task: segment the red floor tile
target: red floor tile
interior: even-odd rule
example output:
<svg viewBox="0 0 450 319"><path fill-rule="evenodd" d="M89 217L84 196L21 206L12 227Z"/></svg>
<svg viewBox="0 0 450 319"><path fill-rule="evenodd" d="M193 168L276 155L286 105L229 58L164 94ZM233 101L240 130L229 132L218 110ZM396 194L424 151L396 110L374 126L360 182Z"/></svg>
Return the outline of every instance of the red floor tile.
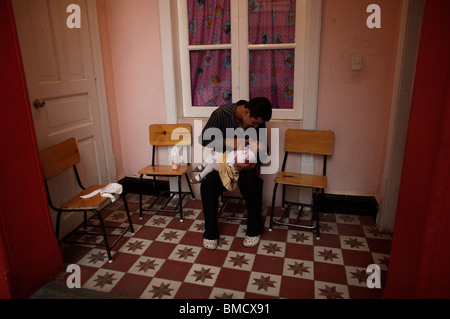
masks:
<svg viewBox="0 0 450 319"><path fill-rule="evenodd" d="M280 298L297 299L314 299L314 280L309 280L298 278L286 277L285 275L282 279L280 294Z"/></svg>
<svg viewBox="0 0 450 319"><path fill-rule="evenodd" d="M243 246L243 239L246 222L231 223L219 218L218 225L222 238L227 244L214 251L207 250L202 247L204 218L201 211L202 205L200 200L192 200L187 202L184 209L186 217L182 223L176 213L144 212L143 219L139 219L139 209L136 195L130 194L129 205L133 223L141 228L136 227L136 234L132 237L123 237L114 248L113 262L88 266L80 265L82 286L90 281L104 277L105 271L114 275L117 281L104 286L113 286L111 292L126 298L152 297L152 293L145 291L151 283L164 290L166 285L172 290L163 296L172 298L195 299L215 298L212 294L235 296L251 299L279 298L294 299L315 299L315 285L327 283L338 286L343 291L349 291L344 295L353 299L379 299L382 295L382 289L371 289L361 286L354 286L355 282L348 282L345 266L364 268L373 263L388 264L391 240L365 237L362 226L375 226L370 216L338 216L330 213L321 215L321 222L324 227L319 241L315 237L315 233L300 230L310 237L296 242L289 238L287 229L275 226L272 232L265 228L261 238L266 246L273 242L282 245L281 256L276 256L259 247L247 248ZM141 255L122 252L118 250L131 239L151 244L142 254L153 258L140 260L150 273L135 274L130 271ZM78 263L92 250L93 246L64 245L63 257L65 263ZM306 262L314 269L312 278L302 278L292 277L292 272L283 273L286 258L289 258L289 264L297 262ZM166 227L178 231L180 237L169 241L158 236L166 229L146 223L153 216L168 216L173 218ZM341 252L344 265L315 261L314 250L317 246ZM359 251L341 246L341 236L350 236L366 238L369 251ZM245 255L249 258L246 269L235 268L226 259L230 251ZM180 244L190 246L196 253L188 259L174 259L174 252ZM258 291L250 283L251 279L258 284L258 276L274 278L273 286L265 290L258 286ZM245 212L245 205L228 204L226 211ZM103 212L105 214L122 214L123 205L118 204L114 209ZM63 272L57 282L64 285L68 275ZM204 280L193 282L191 275L204 276ZM382 286L386 281L387 272L382 270ZM148 203L152 199L148 196L144 196L144 202ZM378 260L374 260L374 253L379 253ZM344 223L350 219L357 224ZM277 215L281 211L277 207ZM100 290L100 285L95 285Z"/></svg>
<svg viewBox="0 0 450 319"><path fill-rule="evenodd" d="M223 267L221 270L216 281L215 286L229 289L239 291L245 291L249 280L250 272L236 269L232 269Z"/></svg>
<svg viewBox="0 0 450 319"><path fill-rule="evenodd" d="M256 255L252 270L255 271L265 273L277 274L281 274L283 270L284 260L284 258L268 256L261 255L257 254L259 255Z"/></svg>
<svg viewBox="0 0 450 319"><path fill-rule="evenodd" d="M134 298L141 295L149 284L152 278L150 277L141 276L132 274L126 273L121 279L114 287L110 292L128 297Z"/></svg>
<svg viewBox="0 0 450 319"><path fill-rule="evenodd" d="M314 262L314 279L320 281L329 282L346 285L347 283L345 268L343 265L338 265L319 262Z"/></svg>

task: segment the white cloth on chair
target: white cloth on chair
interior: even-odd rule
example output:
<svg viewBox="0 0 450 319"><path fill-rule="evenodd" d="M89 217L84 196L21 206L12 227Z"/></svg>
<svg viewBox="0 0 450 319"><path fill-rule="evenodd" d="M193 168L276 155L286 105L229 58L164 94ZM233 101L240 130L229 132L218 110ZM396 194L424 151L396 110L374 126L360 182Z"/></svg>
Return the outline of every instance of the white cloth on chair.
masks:
<svg viewBox="0 0 450 319"><path fill-rule="evenodd" d="M94 191L89 194L80 197L84 199L93 197L99 193L103 197L107 197L111 199L111 202L115 202L116 198L113 194L119 194L119 196L122 192L122 185L117 183L110 183L105 187Z"/></svg>

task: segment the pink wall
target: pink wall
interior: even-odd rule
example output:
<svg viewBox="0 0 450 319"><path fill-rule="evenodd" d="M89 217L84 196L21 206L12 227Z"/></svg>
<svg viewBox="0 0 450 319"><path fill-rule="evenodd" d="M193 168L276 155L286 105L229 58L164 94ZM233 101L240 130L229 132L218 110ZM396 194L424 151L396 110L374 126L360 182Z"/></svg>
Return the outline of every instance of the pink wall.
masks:
<svg viewBox="0 0 450 319"><path fill-rule="evenodd" d="M101 37L108 37L110 44L110 61L106 61L105 69L111 68L105 76L107 83L107 91L113 90L114 94L109 93L107 97L115 97L115 102L112 108L110 103L111 127L114 151L115 152L118 178L136 175L138 170L148 164L151 157L148 134L148 126L152 123L165 123L164 93L162 75L159 29L158 0L109 0L100 2L98 16L107 15L98 22L104 24L100 26ZM102 44L103 55L108 55L107 41ZM109 31L109 35L104 33Z"/></svg>
<svg viewBox="0 0 450 319"><path fill-rule="evenodd" d="M369 15L365 9L374 1L348 0L339 1L333 0L323 0L323 7L321 53L319 84L319 101L317 121L318 129L332 129L336 135L335 153L330 159L328 168L329 176L329 186L327 190L329 193L380 196L380 185L384 162L391 104L401 4L401 0L380 0L376 2L381 8L381 29L368 29L365 22ZM363 71L351 71L351 59L354 54L363 54Z"/></svg>
<svg viewBox="0 0 450 319"><path fill-rule="evenodd" d="M383 169L391 101L401 4L402 0L377 0L382 10L382 29L368 29L366 25L366 7L374 1L348 0L323 0L323 10L318 113L317 122L318 129L333 130L336 134L336 150L329 162L329 193L379 196L381 176ZM149 163L151 153L148 143L148 124L165 122L165 116L157 0L96 0L103 3L109 34L101 27L101 37L109 36L110 46L110 66L112 70L114 83L115 107L111 109L112 117L111 128L113 132L119 132L119 136L113 134L113 145L121 145L114 148L118 172L122 171L124 176L136 176L138 170ZM351 71L351 54L363 54L363 71ZM294 121L272 122L270 127L279 127L281 133L288 127L301 127L301 122ZM265 177L264 195L270 202L274 179L269 175ZM102 50L109 49L102 42ZM192 122L191 118L182 122Z"/></svg>

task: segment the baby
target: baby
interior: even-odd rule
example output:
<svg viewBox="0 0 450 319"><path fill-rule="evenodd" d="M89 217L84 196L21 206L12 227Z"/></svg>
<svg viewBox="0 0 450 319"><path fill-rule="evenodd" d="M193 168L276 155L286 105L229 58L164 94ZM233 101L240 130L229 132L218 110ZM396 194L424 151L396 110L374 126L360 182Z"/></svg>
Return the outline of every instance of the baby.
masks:
<svg viewBox="0 0 450 319"><path fill-rule="evenodd" d="M198 166L193 169L194 172L201 172L190 180L192 184L200 183L207 177L205 176L213 171L218 171L223 184L227 190L232 191L236 188L239 173L236 167L236 163L256 163L256 156L254 151L250 147L250 145L246 145L244 149L234 150L230 152L222 153L218 153L208 156L203 164Z"/></svg>

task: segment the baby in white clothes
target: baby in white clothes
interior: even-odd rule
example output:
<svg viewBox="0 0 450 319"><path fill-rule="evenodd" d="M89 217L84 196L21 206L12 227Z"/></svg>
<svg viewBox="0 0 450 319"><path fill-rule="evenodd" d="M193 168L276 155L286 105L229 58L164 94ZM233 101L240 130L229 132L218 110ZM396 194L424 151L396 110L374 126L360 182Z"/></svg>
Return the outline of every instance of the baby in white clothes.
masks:
<svg viewBox="0 0 450 319"><path fill-rule="evenodd" d="M208 156L203 164L196 167L193 172L202 172L191 179L191 183L201 183L205 179L207 175L213 171L218 171L224 187L231 191L235 189L239 175L239 173L236 167L236 163L243 163L247 162L252 163L256 163L256 155L251 149L249 145L246 145L244 149L236 150L225 153L218 153Z"/></svg>

